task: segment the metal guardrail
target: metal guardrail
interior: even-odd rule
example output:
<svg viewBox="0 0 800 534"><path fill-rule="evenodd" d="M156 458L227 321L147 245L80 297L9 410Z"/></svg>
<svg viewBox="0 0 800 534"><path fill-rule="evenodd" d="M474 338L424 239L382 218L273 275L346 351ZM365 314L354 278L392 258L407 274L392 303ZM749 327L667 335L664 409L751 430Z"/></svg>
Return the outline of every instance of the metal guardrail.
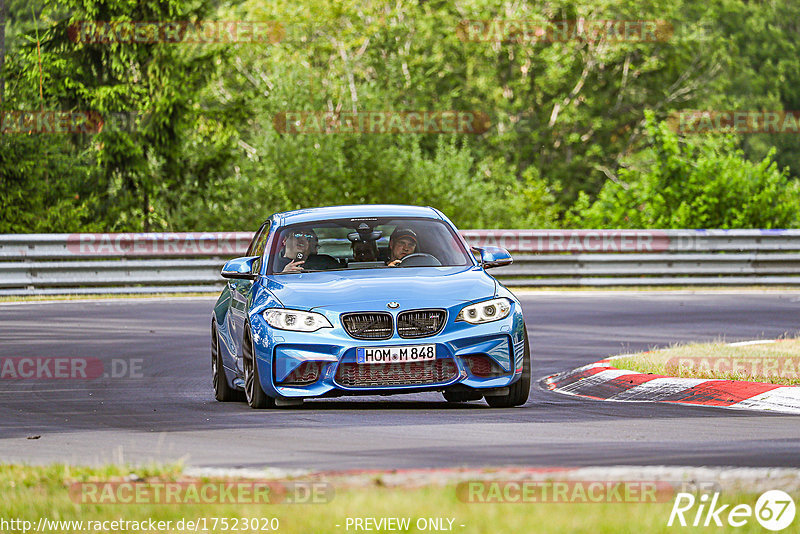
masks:
<svg viewBox="0 0 800 534"><path fill-rule="evenodd" d="M491 270L492 274L509 286L723 285L800 285L800 230L466 230L461 233L472 246L502 245L514 254L514 265ZM190 292L217 291L224 285L218 272L225 260L244 254L252 236L248 231L222 233L74 234L0 235L0 295Z"/></svg>

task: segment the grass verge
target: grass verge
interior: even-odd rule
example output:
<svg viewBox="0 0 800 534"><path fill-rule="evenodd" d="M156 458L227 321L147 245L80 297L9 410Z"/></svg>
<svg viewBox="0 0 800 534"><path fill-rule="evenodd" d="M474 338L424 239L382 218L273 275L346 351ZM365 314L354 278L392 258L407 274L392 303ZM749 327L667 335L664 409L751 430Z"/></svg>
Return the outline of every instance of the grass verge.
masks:
<svg viewBox="0 0 800 534"><path fill-rule="evenodd" d="M651 373L669 376L763 382L784 385L800 386L800 339L780 339L773 343L762 343L742 345L733 345L721 342L711 343L682 344L665 349L639 353L618 358L613 360L613 366L642 373Z"/></svg>
<svg viewBox="0 0 800 534"><path fill-rule="evenodd" d="M117 466L92 468L58 465L41 467L0 465L0 486L3 490L3 498L0 502L0 521L16 519L38 525L41 517L51 521L83 521L82 530L62 523L59 528L47 528L52 532L86 532L90 521L170 521L170 527L163 529L120 527L96 531L139 532L189 532L194 528L177 528L180 521L198 521L198 532L244 532L329 533L362 531L367 529L355 529L352 521L356 518L408 518L408 528L372 528L377 532L431 532L429 519L440 520L436 524L458 533L582 532L596 534L638 533L696 532L708 532L708 527L668 527L667 523L675 500L672 491L653 502L625 502L603 503L578 502L538 503L483 503L465 502L464 492L459 493L455 484L419 487L382 487L377 481L357 487L336 488L327 502L303 504L153 504L140 501L132 504L86 504L73 490L75 484L138 481L149 483L187 481L179 467L128 468ZM724 503L732 507L738 504L755 505L759 494L744 493L721 494ZM714 532L763 532L754 517L743 527L715 527ZM190 479L194 483L212 484L214 479ZM23 532L5 525L0 527L3 532ZM694 509L686 516L690 523L694 517ZM222 528L224 518L228 528ZM419 528L423 521L427 528Z"/></svg>

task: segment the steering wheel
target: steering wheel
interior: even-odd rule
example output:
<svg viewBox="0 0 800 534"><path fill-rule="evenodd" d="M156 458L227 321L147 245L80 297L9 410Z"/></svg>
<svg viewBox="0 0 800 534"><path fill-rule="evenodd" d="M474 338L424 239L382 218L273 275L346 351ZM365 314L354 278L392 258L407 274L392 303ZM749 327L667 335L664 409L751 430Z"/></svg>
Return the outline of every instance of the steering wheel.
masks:
<svg viewBox="0 0 800 534"><path fill-rule="evenodd" d="M425 253L412 253L412 254L405 256L398 265L398 267L435 266L441 266L441 262L433 255Z"/></svg>

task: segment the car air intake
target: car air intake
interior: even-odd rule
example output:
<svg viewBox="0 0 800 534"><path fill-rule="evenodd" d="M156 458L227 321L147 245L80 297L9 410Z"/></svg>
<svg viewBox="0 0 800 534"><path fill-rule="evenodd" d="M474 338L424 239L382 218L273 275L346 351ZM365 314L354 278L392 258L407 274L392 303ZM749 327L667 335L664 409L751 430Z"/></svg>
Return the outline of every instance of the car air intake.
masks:
<svg viewBox="0 0 800 534"><path fill-rule="evenodd" d="M398 315L397 324L397 330L400 337L405 338L420 338L434 335L440 332L445 325L446 311L437 309L429 310L415 310L403 312Z"/></svg>
<svg viewBox="0 0 800 534"><path fill-rule="evenodd" d="M315 382L319 377L321 371L322 365L320 362L304 362L289 374L281 383L281 385L306 385Z"/></svg>
<svg viewBox="0 0 800 534"><path fill-rule="evenodd" d="M458 370L453 359L447 358L420 362L411 362L384 364L371 364L343 363L339 364L335 377L335 381L342 386L356 388L404 386L411 385L429 385L449 382L458 376Z"/></svg>
<svg viewBox="0 0 800 534"><path fill-rule="evenodd" d="M502 376L507 374L493 359L485 355L473 355L464 357L468 364L471 374L477 377L488 378Z"/></svg>
<svg viewBox="0 0 800 534"><path fill-rule="evenodd" d="M370 312L366 313L351 313L342 315L341 319L345 330L350 336L356 339L372 340L381 339L388 339L392 337L393 331L393 324L392 315L388 313L378 312Z"/></svg>

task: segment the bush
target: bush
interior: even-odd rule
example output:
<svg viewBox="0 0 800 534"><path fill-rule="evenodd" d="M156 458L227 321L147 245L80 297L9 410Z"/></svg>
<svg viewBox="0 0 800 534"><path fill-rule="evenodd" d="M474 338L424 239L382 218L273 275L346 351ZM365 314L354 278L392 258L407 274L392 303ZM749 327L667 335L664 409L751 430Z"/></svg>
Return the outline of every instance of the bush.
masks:
<svg viewBox="0 0 800 534"><path fill-rule="evenodd" d="M639 155L645 163L644 170L622 169L616 181L610 180L605 183L597 199L593 202L583 193L566 217L566 225L588 228L722 228L795 228L799 223L800 190L797 180L789 178L787 170L780 170L774 160L774 148L761 162L753 162L746 159L733 136L716 137L712 136L681 139L663 123L656 123L652 113L647 113L648 148Z"/></svg>

